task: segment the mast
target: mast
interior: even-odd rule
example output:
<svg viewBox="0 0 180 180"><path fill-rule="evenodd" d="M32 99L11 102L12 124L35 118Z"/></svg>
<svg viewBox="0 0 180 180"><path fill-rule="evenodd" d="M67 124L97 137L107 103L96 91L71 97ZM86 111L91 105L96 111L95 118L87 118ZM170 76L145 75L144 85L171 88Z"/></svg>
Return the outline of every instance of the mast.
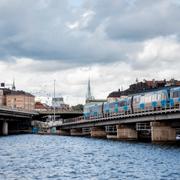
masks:
<svg viewBox="0 0 180 180"><path fill-rule="evenodd" d="M55 122L55 79L54 82L54 107L53 105L54 115L53 119Z"/></svg>

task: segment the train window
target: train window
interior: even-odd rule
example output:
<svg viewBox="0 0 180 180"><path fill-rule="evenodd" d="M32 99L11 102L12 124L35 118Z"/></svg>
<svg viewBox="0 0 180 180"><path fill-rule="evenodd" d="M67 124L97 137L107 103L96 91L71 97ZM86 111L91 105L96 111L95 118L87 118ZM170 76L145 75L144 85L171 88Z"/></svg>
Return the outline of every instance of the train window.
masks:
<svg viewBox="0 0 180 180"><path fill-rule="evenodd" d="M144 102L147 103L151 102L151 96L147 94L144 99Z"/></svg>
<svg viewBox="0 0 180 180"><path fill-rule="evenodd" d="M160 101L161 97L161 94L157 94L157 101Z"/></svg>
<svg viewBox="0 0 180 180"><path fill-rule="evenodd" d="M146 102L145 101L145 97L143 96L141 96L140 101L142 103Z"/></svg>
<svg viewBox="0 0 180 180"><path fill-rule="evenodd" d="M140 98L141 97L138 96L134 97L134 103L137 104L139 103L140 99Z"/></svg>
<svg viewBox="0 0 180 180"><path fill-rule="evenodd" d="M165 99L165 94L163 93L162 92L161 97L162 100Z"/></svg>
<svg viewBox="0 0 180 180"><path fill-rule="evenodd" d="M149 96L149 99L151 103L152 101L152 96Z"/></svg>
<svg viewBox="0 0 180 180"><path fill-rule="evenodd" d="M174 92L173 93L173 98L178 98L180 96L180 92L176 91Z"/></svg>
<svg viewBox="0 0 180 180"><path fill-rule="evenodd" d="M119 104L120 108L121 107L126 105L126 102L124 101L120 101Z"/></svg>
<svg viewBox="0 0 180 180"><path fill-rule="evenodd" d="M114 104L112 102L110 105L110 108L113 108L114 106Z"/></svg>
<svg viewBox="0 0 180 180"><path fill-rule="evenodd" d="M152 101L156 101L157 98L155 93L154 95L153 93L152 97Z"/></svg>
<svg viewBox="0 0 180 180"><path fill-rule="evenodd" d="M146 104L148 101L148 96L145 96L144 101Z"/></svg>

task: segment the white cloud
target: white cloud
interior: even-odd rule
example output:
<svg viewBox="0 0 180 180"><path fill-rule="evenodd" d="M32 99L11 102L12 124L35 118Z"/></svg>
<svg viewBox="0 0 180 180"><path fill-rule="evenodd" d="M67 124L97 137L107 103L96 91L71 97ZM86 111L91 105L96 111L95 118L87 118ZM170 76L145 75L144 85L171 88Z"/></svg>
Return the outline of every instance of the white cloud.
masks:
<svg viewBox="0 0 180 180"><path fill-rule="evenodd" d="M143 67L147 69L152 68L155 70L160 69L158 70L168 69L173 71L174 66L175 67L180 67L180 44L176 36L169 36L167 37L158 37L144 42L144 46L142 50L135 55L133 54L134 57L136 57L136 61L134 62L134 66L139 68L140 69Z"/></svg>
<svg viewBox="0 0 180 180"><path fill-rule="evenodd" d="M14 0L12 4L11 0L0 1L0 80L10 83L15 76L17 88L33 92L39 96L52 96L53 90L53 80L56 79L57 95L64 97L66 103L75 104L80 103L84 103L87 87L87 83L90 67L93 95L97 98L106 98L109 93L122 87L125 89L138 78L139 80L148 79L180 78L179 72L180 62L180 43L179 39L180 35L180 7L176 0L158 1L148 1L140 0L124 1L114 0L113 2L108 0L95 0L78 3L78 5L68 4L69 1L60 0L31 0L27 1L19 0Z"/></svg>

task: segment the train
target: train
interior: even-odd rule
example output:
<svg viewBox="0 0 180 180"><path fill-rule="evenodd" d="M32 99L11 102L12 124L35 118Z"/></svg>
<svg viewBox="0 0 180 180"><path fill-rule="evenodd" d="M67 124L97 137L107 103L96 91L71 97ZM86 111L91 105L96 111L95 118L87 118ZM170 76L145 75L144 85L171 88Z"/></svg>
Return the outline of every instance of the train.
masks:
<svg viewBox="0 0 180 180"><path fill-rule="evenodd" d="M89 119L108 116L110 114L121 114L136 113L148 111L152 111L160 109L170 108L179 107L180 105L180 86L175 86L177 87L163 87L165 88L155 90L131 95L124 97L119 98L117 101L111 102L103 102L89 103L84 105L84 109L83 113L85 119Z"/></svg>

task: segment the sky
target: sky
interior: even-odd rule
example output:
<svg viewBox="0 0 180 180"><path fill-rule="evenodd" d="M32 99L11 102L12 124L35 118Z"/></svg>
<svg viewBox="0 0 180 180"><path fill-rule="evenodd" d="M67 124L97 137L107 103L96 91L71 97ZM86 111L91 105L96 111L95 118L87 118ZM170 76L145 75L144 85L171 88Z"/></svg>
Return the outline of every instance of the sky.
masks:
<svg viewBox="0 0 180 180"><path fill-rule="evenodd" d="M85 102L88 79L90 76L93 96L96 98L106 98L110 92L120 89L126 89L130 84L135 83L137 78L139 81L157 79L157 80L174 78L180 80L180 0L93 0L30 0L26 1L22 0L0 0L0 82L11 84L15 78L16 87L32 93L41 99L45 102L49 102L53 94L53 84L55 79L56 89L56 96L63 96L65 103L73 105Z"/></svg>

